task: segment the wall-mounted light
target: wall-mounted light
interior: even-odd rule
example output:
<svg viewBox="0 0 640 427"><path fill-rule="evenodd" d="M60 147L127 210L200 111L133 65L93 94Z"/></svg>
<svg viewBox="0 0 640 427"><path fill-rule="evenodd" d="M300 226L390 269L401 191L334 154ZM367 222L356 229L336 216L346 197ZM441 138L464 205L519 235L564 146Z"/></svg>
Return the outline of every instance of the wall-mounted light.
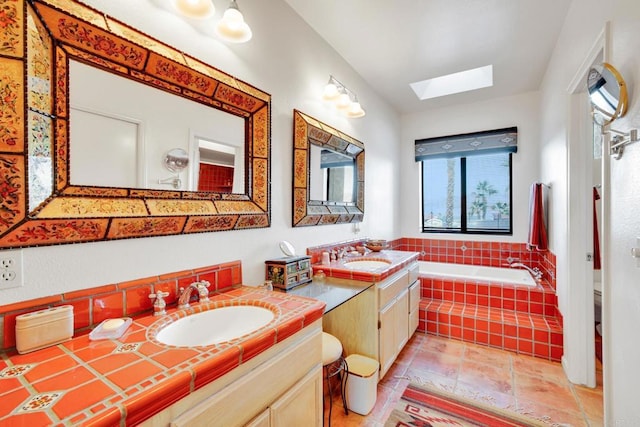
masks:
<svg viewBox="0 0 640 427"><path fill-rule="evenodd" d="M215 7L211 0L171 0L171 3L175 10L177 12L183 16L194 19L206 19L212 17L215 12Z"/></svg>
<svg viewBox="0 0 640 427"><path fill-rule="evenodd" d="M215 30L216 35L226 42L239 43L243 43L249 41L252 37L252 33L251 29L244 19L243 15L240 11L236 0L231 0L228 7L224 12L222 18L215 24L211 23ZM215 7L212 0L169 0L170 7L165 3L164 8L185 18L198 29L202 29L203 25L208 25L207 20L213 21L213 17L215 13Z"/></svg>
<svg viewBox="0 0 640 427"><path fill-rule="evenodd" d="M244 20L244 18L238 7L236 0L231 0L230 5L224 13L223 17L216 26L216 34L225 41L236 43L243 43L249 41L252 36L252 32L249 26Z"/></svg>
<svg viewBox="0 0 640 427"><path fill-rule="evenodd" d="M330 76L329 81L325 87L323 93L323 99L333 103L337 109L348 117L353 118L363 117L365 113L358 100L357 95L332 76Z"/></svg>

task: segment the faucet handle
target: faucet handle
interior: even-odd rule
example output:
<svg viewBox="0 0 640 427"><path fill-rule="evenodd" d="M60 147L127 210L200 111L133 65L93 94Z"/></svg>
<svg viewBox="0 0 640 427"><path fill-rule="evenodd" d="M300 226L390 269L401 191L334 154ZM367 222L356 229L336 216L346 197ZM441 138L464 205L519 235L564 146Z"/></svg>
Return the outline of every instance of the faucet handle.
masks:
<svg viewBox="0 0 640 427"><path fill-rule="evenodd" d="M199 302L204 302L209 301L209 292L208 288L210 287L210 282L206 281L207 280L203 280L199 282L196 282L196 286L198 290L199 298Z"/></svg>
<svg viewBox="0 0 640 427"><path fill-rule="evenodd" d="M519 261L519 258L509 257L507 257L506 260L509 265L515 262L515 261Z"/></svg>
<svg viewBox="0 0 640 427"><path fill-rule="evenodd" d="M166 303L163 299L168 296L170 292L160 291L156 291L158 292L148 294L149 298L154 300L153 304L154 312L154 316L158 316L166 314Z"/></svg>

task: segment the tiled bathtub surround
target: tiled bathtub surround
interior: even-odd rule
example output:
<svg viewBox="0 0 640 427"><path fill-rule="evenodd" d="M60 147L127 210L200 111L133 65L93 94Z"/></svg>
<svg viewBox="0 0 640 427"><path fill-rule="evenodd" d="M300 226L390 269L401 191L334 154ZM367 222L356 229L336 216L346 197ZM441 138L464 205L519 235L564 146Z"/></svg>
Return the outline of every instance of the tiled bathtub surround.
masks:
<svg viewBox="0 0 640 427"><path fill-rule="evenodd" d="M447 338L452 338L552 360L559 361L563 351L562 319L557 313L555 294L548 284L540 284L534 289L525 289L504 285L494 285L486 283L436 279L422 276L419 330Z"/></svg>
<svg viewBox="0 0 640 427"><path fill-rule="evenodd" d="M0 348L7 349L15 347L15 318L21 314L59 305L72 305L74 309L74 335L87 333L105 319L139 315L152 311L152 300L147 296L153 292L162 291L170 293L165 299L169 308L176 304L179 288L186 287L195 281L208 280L211 285L209 289L211 293L225 290L242 283L241 261L234 261L200 268L107 285L0 306Z"/></svg>
<svg viewBox="0 0 640 427"><path fill-rule="evenodd" d="M521 262L531 267L538 267L543 272L543 276L555 290L556 288L556 256L549 251L540 252L528 250L525 243L492 242L434 239L401 238L389 242L390 249L419 252L421 261L427 261L499 267L504 267L510 257L514 261Z"/></svg>
<svg viewBox="0 0 640 427"><path fill-rule="evenodd" d="M419 330L447 338L452 338L552 360L559 361L563 353L562 318L557 308L555 264L555 256L549 252L528 251L526 244L517 243L458 241L430 239L414 239L402 238L389 243L393 249L420 252L420 260L425 261L504 267L510 257L531 267L539 267L543 273L543 280L534 289L472 280L452 280L430 277L421 277L421 294Z"/></svg>

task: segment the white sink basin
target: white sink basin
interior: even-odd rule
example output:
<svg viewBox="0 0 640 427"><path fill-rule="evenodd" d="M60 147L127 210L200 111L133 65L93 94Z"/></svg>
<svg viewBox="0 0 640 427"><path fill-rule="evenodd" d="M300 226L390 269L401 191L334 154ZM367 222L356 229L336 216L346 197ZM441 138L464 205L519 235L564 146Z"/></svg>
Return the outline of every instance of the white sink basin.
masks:
<svg viewBox="0 0 640 427"><path fill-rule="evenodd" d="M379 260L356 260L350 261L345 263L344 266L351 269L362 271L371 271L379 269L388 267L391 263L389 261Z"/></svg>
<svg viewBox="0 0 640 427"><path fill-rule="evenodd" d="M231 340L258 330L272 321L275 316L273 312L266 308L246 305L217 308L194 314L178 319L159 330L155 339L164 344L181 347L207 346Z"/></svg>

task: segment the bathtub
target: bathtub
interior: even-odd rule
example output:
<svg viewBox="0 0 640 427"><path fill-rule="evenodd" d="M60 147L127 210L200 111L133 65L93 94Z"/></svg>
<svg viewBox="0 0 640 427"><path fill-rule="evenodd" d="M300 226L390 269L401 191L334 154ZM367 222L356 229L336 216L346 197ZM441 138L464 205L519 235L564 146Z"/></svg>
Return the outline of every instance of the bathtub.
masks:
<svg viewBox="0 0 640 427"><path fill-rule="evenodd" d="M506 285L532 287L536 287L537 284L529 272L523 269L519 269L479 266L460 264L418 261L420 275L427 277L439 277L453 279L480 281L499 283Z"/></svg>

